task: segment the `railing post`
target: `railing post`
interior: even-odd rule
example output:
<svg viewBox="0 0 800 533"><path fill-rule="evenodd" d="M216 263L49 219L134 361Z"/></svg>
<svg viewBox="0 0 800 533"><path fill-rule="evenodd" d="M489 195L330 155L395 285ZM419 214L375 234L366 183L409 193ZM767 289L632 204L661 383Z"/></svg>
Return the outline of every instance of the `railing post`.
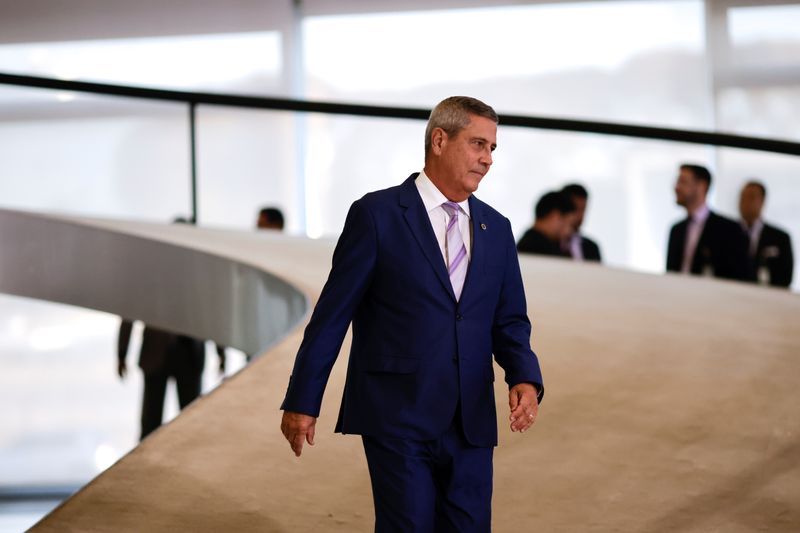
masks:
<svg viewBox="0 0 800 533"><path fill-rule="evenodd" d="M196 149L196 102L192 101L189 104L190 143L190 157L191 201L191 218L193 224L197 224L198 220L197 195L197 172Z"/></svg>

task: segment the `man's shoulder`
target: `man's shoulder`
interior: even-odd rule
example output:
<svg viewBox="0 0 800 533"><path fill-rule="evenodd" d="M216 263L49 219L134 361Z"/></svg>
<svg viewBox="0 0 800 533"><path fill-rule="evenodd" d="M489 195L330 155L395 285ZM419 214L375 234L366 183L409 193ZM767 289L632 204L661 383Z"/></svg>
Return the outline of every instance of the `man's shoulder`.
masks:
<svg viewBox="0 0 800 533"><path fill-rule="evenodd" d="M688 224L688 219L684 218L673 223L671 227L670 232L671 234L676 232L677 231L682 228L685 228Z"/></svg>
<svg viewBox="0 0 800 533"><path fill-rule="evenodd" d="M581 233L581 237L583 244L595 248L599 248L598 244L592 239L582 234Z"/></svg>
<svg viewBox="0 0 800 533"><path fill-rule="evenodd" d="M402 197L416 191L414 184L414 180L418 174L412 174L401 183L393 186L367 193L355 202L368 207L379 207L388 203L396 203Z"/></svg>
<svg viewBox="0 0 800 533"><path fill-rule="evenodd" d="M517 244L517 249L522 252L529 253L553 253L558 249L556 245L551 242L545 235L535 228L529 228L523 235Z"/></svg>
<svg viewBox="0 0 800 533"><path fill-rule="evenodd" d="M581 243L582 249L590 254L592 259L596 258L599 259L600 255L600 250L599 245L595 241L588 237L581 235Z"/></svg>
<svg viewBox="0 0 800 533"><path fill-rule="evenodd" d="M479 214L489 220L508 221L507 217L485 202L479 199L475 195L471 195L471 209L476 211L476 214Z"/></svg>
<svg viewBox="0 0 800 533"><path fill-rule="evenodd" d="M765 237L769 237L776 241L790 241L790 237L788 233L782 229L776 226L769 224L765 223L762 232L762 239Z"/></svg>
<svg viewBox="0 0 800 533"><path fill-rule="evenodd" d="M540 240L543 236L539 231L533 228L530 228L525 231L520 239L520 242L527 242L536 240Z"/></svg>
<svg viewBox="0 0 800 533"><path fill-rule="evenodd" d="M742 227L739 222L718 213L711 211L704 227L703 233L709 235L725 238L733 239L744 238L744 233Z"/></svg>
<svg viewBox="0 0 800 533"><path fill-rule="evenodd" d="M736 221L728 217L713 211L710 211L707 223L710 223L717 226L722 227L726 229L734 229L737 231L742 231L741 225Z"/></svg>

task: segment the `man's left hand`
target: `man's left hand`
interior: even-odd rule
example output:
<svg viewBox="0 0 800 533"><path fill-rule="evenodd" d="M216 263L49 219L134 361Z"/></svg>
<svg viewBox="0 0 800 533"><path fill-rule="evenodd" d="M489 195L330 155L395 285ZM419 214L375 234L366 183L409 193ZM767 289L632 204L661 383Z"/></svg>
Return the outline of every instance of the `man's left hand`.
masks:
<svg viewBox="0 0 800 533"><path fill-rule="evenodd" d="M510 417L510 425L512 432L524 432L535 422L538 412L538 393L535 387L529 383L520 383L511 388L509 392L509 404L511 412Z"/></svg>

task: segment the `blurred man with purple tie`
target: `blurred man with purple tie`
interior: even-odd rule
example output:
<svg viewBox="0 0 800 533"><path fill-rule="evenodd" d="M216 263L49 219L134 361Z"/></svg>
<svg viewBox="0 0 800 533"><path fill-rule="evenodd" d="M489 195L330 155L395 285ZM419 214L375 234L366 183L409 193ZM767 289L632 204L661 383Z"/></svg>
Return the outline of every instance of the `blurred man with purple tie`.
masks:
<svg viewBox="0 0 800 533"><path fill-rule="evenodd" d="M561 193L570 198L575 207L575 214L573 218L573 231L569 237L561 244L563 248L574 261L588 261L601 262L601 256L600 248L596 242L581 233L581 228L584 221L589 195L585 187L577 183L572 183L563 187Z"/></svg>
<svg viewBox="0 0 800 533"><path fill-rule="evenodd" d="M744 280L748 278L746 242L740 227L736 222L711 211L706 203L706 199L712 180L710 172L704 166L689 164L682 164L675 186L676 203L687 210L687 218L673 226L670 232L668 246L667 271L738 280Z"/></svg>

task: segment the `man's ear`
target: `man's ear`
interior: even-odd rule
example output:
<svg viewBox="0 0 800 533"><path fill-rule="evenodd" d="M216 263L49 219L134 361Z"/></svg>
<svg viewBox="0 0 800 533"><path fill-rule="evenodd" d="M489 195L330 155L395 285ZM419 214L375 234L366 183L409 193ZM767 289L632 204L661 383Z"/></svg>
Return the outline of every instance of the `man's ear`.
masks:
<svg viewBox="0 0 800 533"><path fill-rule="evenodd" d="M445 131L441 128L434 128L434 129L431 135L431 146L432 152L436 155L440 155L443 148L447 141L447 135Z"/></svg>

